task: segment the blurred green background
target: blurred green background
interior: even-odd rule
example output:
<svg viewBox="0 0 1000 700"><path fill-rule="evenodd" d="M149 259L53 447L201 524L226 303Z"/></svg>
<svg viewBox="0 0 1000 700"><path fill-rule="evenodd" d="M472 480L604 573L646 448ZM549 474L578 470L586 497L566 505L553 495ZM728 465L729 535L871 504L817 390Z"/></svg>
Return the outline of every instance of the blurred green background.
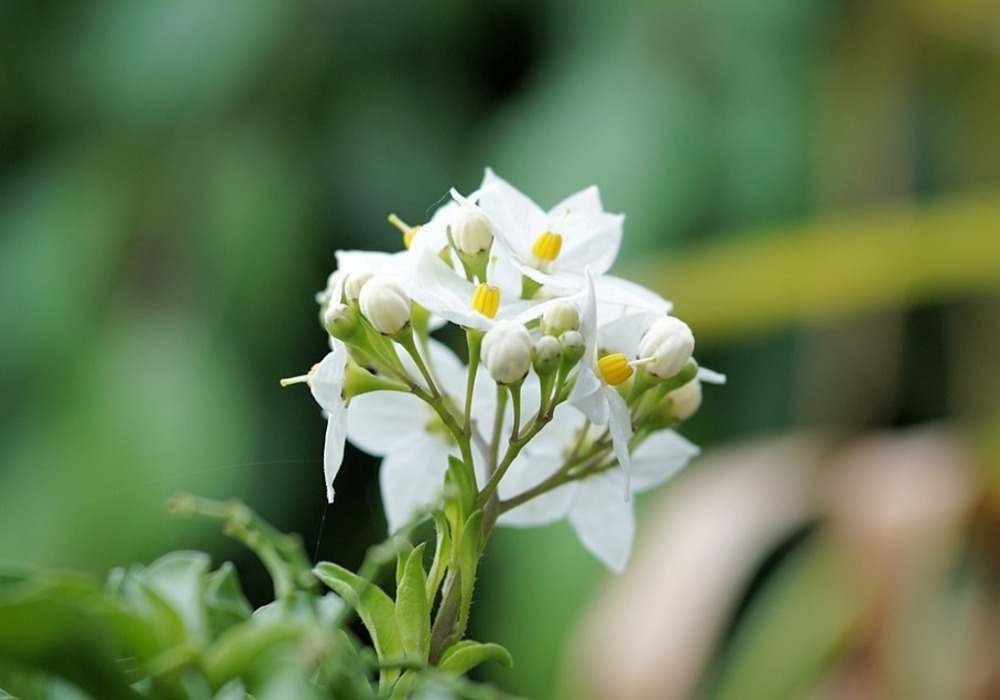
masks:
<svg viewBox="0 0 1000 700"><path fill-rule="evenodd" d="M807 426L832 426L850 433L954 418L977 426L996 411L1000 380L1000 12L991 0L556 2L439 3L104 0L90 3L8 2L0 6L0 383L5 405L0 431L0 559L102 572L117 562L151 559L170 548L197 547L236 561L256 602L271 594L259 568L207 526L168 519L162 505L173 491L242 498L278 525L315 542L325 506L321 477L323 421L305 392L279 389L277 379L303 371L325 351L312 294L323 286L337 248L395 249L401 243L385 214L421 221L452 185L471 191L488 164L545 205L590 183L599 184L607 208L627 212L625 249L618 269L662 290L697 333L701 362L730 375L684 432L705 446ZM507 643L518 665L495 676L507 690L547 698L558 684L566 639L606 575L561 525L534 531L502 531L488 556L474 616L476 637ZM350 450L319 548L321 557L356 566L368 545L384 537L374 460Z"/></svg>

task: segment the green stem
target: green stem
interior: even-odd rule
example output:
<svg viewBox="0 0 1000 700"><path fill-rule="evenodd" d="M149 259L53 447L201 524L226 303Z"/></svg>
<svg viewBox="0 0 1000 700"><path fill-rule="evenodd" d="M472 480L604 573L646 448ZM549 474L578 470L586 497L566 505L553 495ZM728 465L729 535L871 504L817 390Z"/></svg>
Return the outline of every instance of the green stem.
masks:
<svg viewBox="0 0 1000 700"><path fill-rule="evenodd" d="M502 435L502 430L505 417L508 393L503 386L498 384L497 387L497 405L494 420L493 430L489 447L489 466L491 475L497 466L499 457L500 440Z"/></svg>
<svg viewBox="0 0 1000 700"><path fill-rule="evenodd" d="M475 383L480 361L481 348L483 336L482 331L470 328L466 330L469 359L464 412L464 427L466 434L471 435L472 431L471 415Z"/></svg>
<svg viewBox="0 0 1000 700"><path fill-rule="evenodd" d="M436 399L440 398L440 392L417 347L414 332L412 327L407 327L404 331L399 334L395 338L411 357L425 381L432 397Z"/></svg>

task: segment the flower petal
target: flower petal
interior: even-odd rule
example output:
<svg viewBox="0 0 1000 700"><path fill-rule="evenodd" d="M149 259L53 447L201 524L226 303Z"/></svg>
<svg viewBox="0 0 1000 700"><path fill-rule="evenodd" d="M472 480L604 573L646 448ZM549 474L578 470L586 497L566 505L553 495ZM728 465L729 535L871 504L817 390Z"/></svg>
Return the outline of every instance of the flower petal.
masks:
<svg viewBox="0 0 1000 700"><path fill-rule="evenodd" d="M607 425L609 416L608 402L602 390L604 385L590 367L582 366L578 369L576 381L568 398L568 402L582 412L594 423L598 425Z"/></svg>
<svg viewBox="0 0 1000 700"><path fill-rule="evenodd" d="M380 473L380 481L383 504L390 534L410 523L421 511L435 506L441 498L448 457L453 449L441 438L425 432L412 435L389 454L382 462Z"/></svg>
<svg viewBox="0 0 1000 700"><path fill-rule="evenodd" d="M383 456L393 451L416 433L424 433L431 416L430 408L414 395L400 392L376 391L356 396L351 400L348 413L347 436L351 443L368 453L377 456Z"/></svg>
<svg viewBox="0 0 1000 700"><path fill-rule="evenodd" d="M535 497L501 516L498 521L500 525L510 527L530 527L546 525L560 520L566 516L574 497L577 487L577 483L568 483L553 490Z"/></svg>
<svg viewBox="0 0 1000 700"><path fill-rule="evenodd" d="M520 495L541 483L554 474L562 465L564 460L561 455L544 457L522 453L512 464L499 485L498 491L501 499L506 500ZM532 499L502 516L499 522L504 525L517 526L529 526L546 524L560 519L567 514L574 489L561 487Z"/></svg>
<svg viewBox="0 0 1000 700"><path fill-rule="evenodd" d="M671 429L652 434L631 453L631 489L637 493L650 489L664 483L687 465L692 458L699 454L699 448Z"/></svg>
<svg viewBox="0 0 1000 700"><path fill-rule="evenodd" d="M583 545L611 570L621 573L624 569L628 559L635 533L635 520L632 504L621 498L624 482L622 471L609 470L580 481L569 514L569 520L576 531Z"/></svg>
<svg viewBox="0 0 1000 700"><path fill-rule="evenodd" d="M472 310L471 303L475 287L468 280L458 275L436 255L424 249L418 257L416 268L416 277L420 283L414 286L411 294L413 299L433 313L461 326L487 330L491 327L493 321Z"/></svg>
<svg viewBox="0 0 1000 700"><path fill-rule="evenodd" d="M495 237L516 258L523 260L530 260L532 245L536 237L546 230L548 219L545 212L533 201L487 168L479 194L478 204L493 224Z"/></svg>
<svg viewBox="0 0 1000 700"><path fill-rule="evenodd" d="M654 321L660 318L661 314L653 312L642 312L621 317L601 326L598 331L598 347L603 351L624 353L628 358L636 358L639 344L643 336Z"/></svg>
<svg viewBox="0 0 1000 700"><path fill-rule="evenodd" d="M604 274L595 280L596 294L598 301L599 317L607 316L609 320L621 315L643 311L649 311L664 314L669 313L672 308L672 304L655 292L633 282L611 275Z"/></svg>
<svg viewBox="0 0 1000 700"><path fill-rule="evenodd" d="M613 387L605 387L603 391L609 408L609 418L608 427L611 434L613 450L625 474L624 498L628 499L630 495L630 477L631 469L629 449L629 442L633 434L630 411L625 401L619 393Z"/></svg>
<svg viewBox="0 0 1000 700"><path fill-rule="evenodd" d="M332 413L343 408L343 383L347 358L347 348L340 340L330 340L331 350L309 373L307 383L314 398L324 411Z"/></svg>
<svg viewBox="0 0 1000 700"><path fill-rule="evenodd" d="M335 406L333 410L327 411L327 427L324 448L324 475L328 502L333 504L335 493L333 483L342 465L345 447L346 425L347 414L344 406L341 402Z"/></svg>
<svg viewBox="0 0 1000 700"><path fill-rule="evenodd" d="M602 274L609 270L617 257L621 244L624 215L602 214L596 217L569 216L561 227L564 233L564 248L552 267L553 272L569 272L578 274L588 265L595 274ZM553 223L553 228L558 230L560 225Z"/></svg>
<svg viewBox="0 0 1000 700"><path fill-rule="evenodd" d="M600 198L599 188L595 185L591 185L565 198L550 209L549 216L553 217L567 211L584 216L599 216L605 212Z"/></svg>

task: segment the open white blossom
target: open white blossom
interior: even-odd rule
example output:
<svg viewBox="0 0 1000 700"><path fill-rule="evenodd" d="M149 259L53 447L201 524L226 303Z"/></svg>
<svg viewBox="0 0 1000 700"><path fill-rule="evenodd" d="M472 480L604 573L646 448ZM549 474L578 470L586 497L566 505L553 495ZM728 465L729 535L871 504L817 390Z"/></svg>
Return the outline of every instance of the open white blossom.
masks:
<svg viewBox="0 0 1000 700"><path fill-rule="evenodd" d="M635 529L634 505L622 497L626 479L620 468L610 468L583 479L564 484L513 509L501 517L499 524L514 527L529 527L547 524L567 518L585 547L610 569L619 572L623 570L631 550ZM533 440L531 446L516 460L499 486L502 499L512 499L544 482L565 465L585 426L585 416L571 407L563 407L556 412L552 423ZM671 429L652 434L636 448L631 460L630 492L639 493L662 484L681 470L700 450ZM581 441L584 445L597 439L602 431L592 426Z"/></svg>

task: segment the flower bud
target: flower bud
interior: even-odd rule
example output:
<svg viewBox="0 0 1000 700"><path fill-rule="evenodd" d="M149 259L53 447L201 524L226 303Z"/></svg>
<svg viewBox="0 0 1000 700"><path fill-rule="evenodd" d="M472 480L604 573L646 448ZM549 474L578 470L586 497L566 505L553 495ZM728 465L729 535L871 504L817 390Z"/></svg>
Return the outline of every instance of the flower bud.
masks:
<svg viewBox="0 0 1000 700"><path fill-rule="evenodd" d="M532 343L526 328L522 325L511 321L502 321L497 323L486 333L482 343L482 361L495 381L500 384L512 384L523 380L531 366L532 358Z"/></svg>
<svg viewBox="0 0 1000 700"><path fill-rule="evenodd" d="M347 301L353 301L358 299L365 284L373 277L373 273L367 272L360 272L348 274L344 282L344 294Z"/></svg>
<svg viewBox="0 0 1000 700"><path fill-rule="evenodd" d="M552 373L558 368L561 358L562 349L559 341L554 337L547 335L542 337L534 344L533 355L533 366L536 372L539 376L543 376Z"/></svg>
<svg viewBox="0 0 1000 700"><path fill-rule="evenodd" d="M409 323L411 312L411 299L392 279L382 275L375 275L363 285L358 301L362 312L375 329L384 335L395 335Z"/></svg>
<svg viewBox="0 0 1000 700"><path fill-rule="evenodd" d="M586 344L582 334L578 331L570 331L563 332L560 338L560 342L562 351L563 362L570 366L574 366L583 356L586 350Z"/></svg>
<svg viewBox="0 0 1000 700"><path fill-rule="evenodd" d="M332 303L324 310L322 321L324 327L330 335L341 340L345 340L353 335L358 326L358 318L356 312L350 307L344 304L336 303Z"/></svg>
<svg viewBox="0 0 1000 700"><path fill-rule="evenodd" d="M660 379L668 378L680 372L693 354L695 343L694 337L690 329L683 321L671 316L664 316L653 323L642 338L639 345L638 354L648 372Z"/></svg>
<svg viewBox="0 0 1000 700"><path fill-rule="evenodd" d="M468 255L474 255L489 249L492 243L493 237L490 223L484 214L470 206L463 206L459 211L452 226L452 235L455 245L461 253Z"/></svg>
<svg viewBox="0 0 1000 700"><path fill-rule="evenodd" d="M567 331L575 331L579 329L580 320L579 313L576 306L570 302L562 300L549 305L543 314L541 324L545 334L558 337Z"/></svg>
<svg viewBox="0 0 1000 700"><path fill-rule="evenodd" d="M668 393L667 397L669 404L667 409L671 418L676 421L682 421L686 420L696 413L702 402L702 390L700 381L696 378Z"/></svg>

